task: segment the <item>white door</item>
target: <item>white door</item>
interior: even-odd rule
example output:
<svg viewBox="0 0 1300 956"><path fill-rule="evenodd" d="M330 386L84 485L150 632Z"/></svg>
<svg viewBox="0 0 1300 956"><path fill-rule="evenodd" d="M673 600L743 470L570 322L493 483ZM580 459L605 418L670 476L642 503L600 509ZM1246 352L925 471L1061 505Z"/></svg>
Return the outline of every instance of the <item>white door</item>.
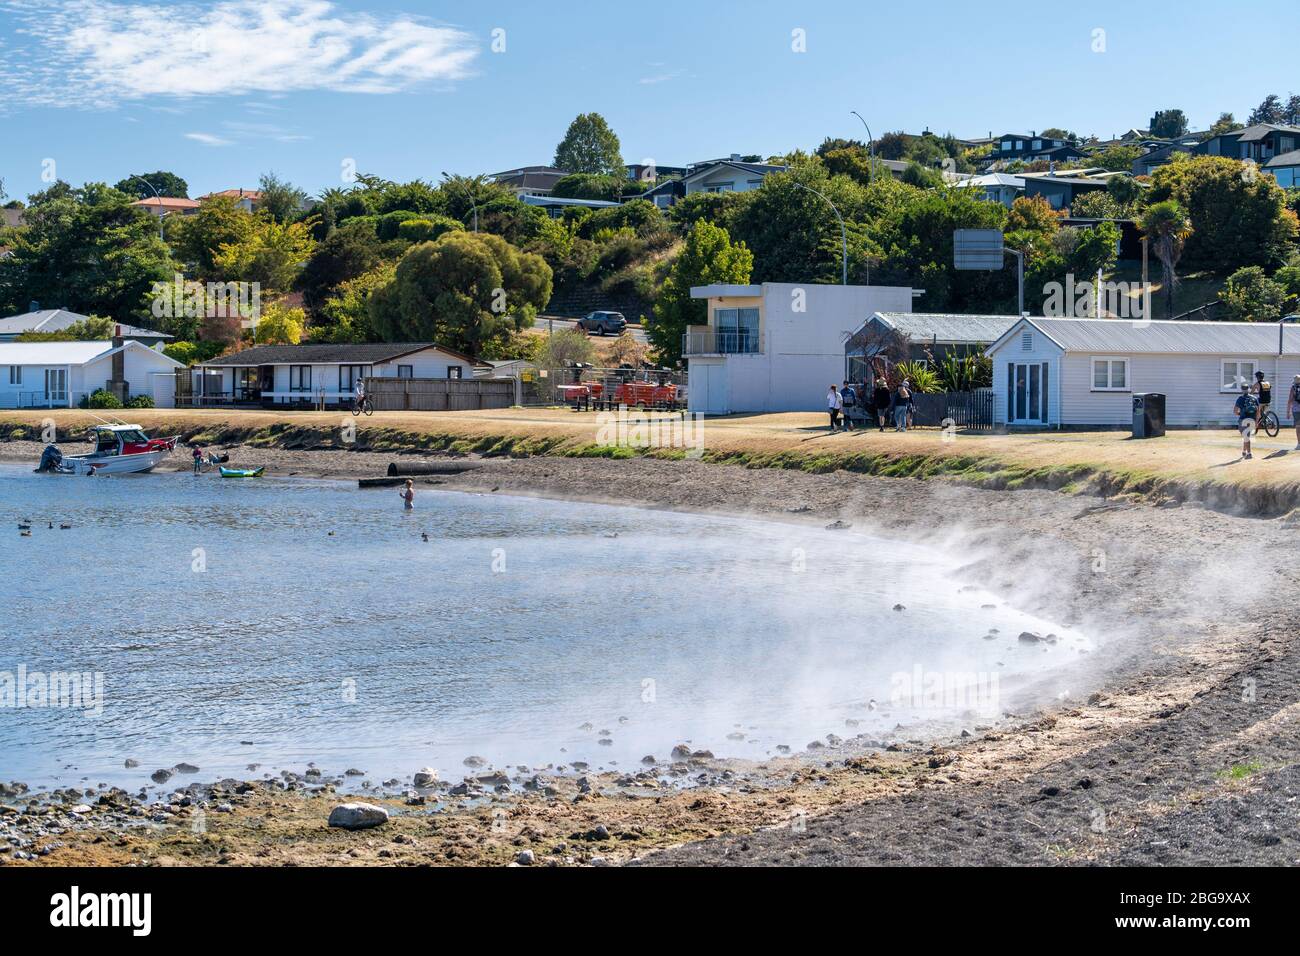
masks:
<svg viewBox="0 0 1300 956"><path fill-rule="evenodd" d="M690 365L688 387L688 406L691 411L707 414L729 414L727 396L727 370L725 365L692 361Z"/></svg>
<svg viewBox="0 0 1300 956"><path fill-rule="evenodd" d="M169 372L151 373L151 392L156 408L175 408L176 374Z"/></svg>
<svg viewBox="0 0 1300 956"><path fill-rule="evenodd" d="M67 392L67 369L45 369L45 384L44 397L47 404L66 404L68 399Z"/></svg>
<svg viewBox="0 0 1300 956"><path fill-rule="evenodd" d="M1007 406L1006 420L1010 424L1047 424L1049 417L1049 363L1045 362L1008 363L1006 388Z"/></svg>

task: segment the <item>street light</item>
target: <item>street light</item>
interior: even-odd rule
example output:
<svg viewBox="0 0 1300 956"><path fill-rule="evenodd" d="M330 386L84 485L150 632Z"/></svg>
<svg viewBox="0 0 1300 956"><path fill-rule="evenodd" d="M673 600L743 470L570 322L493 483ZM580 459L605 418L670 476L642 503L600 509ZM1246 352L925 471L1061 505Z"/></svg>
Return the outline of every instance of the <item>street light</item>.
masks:
<svg viewBox="0 0 1300 956"><path fill-rule="evenodd" d="M472 194L470 190L462 184L462 187L470 202L473 210L473 232L478 233L478 216L477 207ZM448 172L444 171L441 173L445 180L450 181L452 178Z"/></svg>
<svg viewBox="0 0 1300 956"><path fill-rule="evenodd" d="M810 192L824 200L832 209L839 220L842 236L842 284L847 285L847 234L844 221L838 209L830 199L820 192L799 182L794 182L793 185L797 188L803 189ZM868 279L867 283L869 286L869 270Z"/></svg>
<svg viewBox="0 0 1300 956"><path fill-rule="evenodd" d="M165 214L162 208L161 196L153 185L149 181L138 175L132 174L130 178L137 180L143 183L153 192L155 197L158 201L159 214L158 218L159 222L159 226L160 240L165 242L165 238L162 221Z"/></svg>
<svg viewBox="0 0 1300 956"><path fill-rule="evenodd" d="M874 143L874 138L864 118L856 111L851 111L851 114L857 116L866 130L868 137L868 145L870 158L869 171L869 184L874 184L874 168L875 164Z"/></svg>

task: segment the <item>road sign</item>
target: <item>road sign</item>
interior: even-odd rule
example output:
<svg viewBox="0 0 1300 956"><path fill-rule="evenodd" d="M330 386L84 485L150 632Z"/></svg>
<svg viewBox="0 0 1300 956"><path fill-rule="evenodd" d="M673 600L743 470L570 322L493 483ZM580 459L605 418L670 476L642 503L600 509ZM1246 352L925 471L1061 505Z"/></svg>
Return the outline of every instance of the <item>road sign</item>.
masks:
<svg viewBox="0 0 1300 956"><path fill-rule="evenodd" d="M1002 231L994 229L960 229L954 231L954 267L958 270L981 271L1000 271L1005 263Z"/></svg>

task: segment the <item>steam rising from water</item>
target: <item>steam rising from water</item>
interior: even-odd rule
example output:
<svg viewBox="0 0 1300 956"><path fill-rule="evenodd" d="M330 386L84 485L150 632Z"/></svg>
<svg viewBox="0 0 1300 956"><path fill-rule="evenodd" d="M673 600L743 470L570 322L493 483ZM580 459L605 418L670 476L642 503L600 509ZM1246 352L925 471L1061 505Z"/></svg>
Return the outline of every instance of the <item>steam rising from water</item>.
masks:
<svg viewBox="0 0 1300 956"><path fill-rule="evenodd" d="M55 709L7 711L0 726L7 776L34 783L80 779L141 783L149 770L185 761L200 765L204 777L246 774L245 763L300 770L308 760L335 772L356 765L376 781L431 764L445 779L460 776L464 756L478 753L497 766L587 763L631 769L646 753L664 760L678 742L723 756L758 758L833 735L866 743L983 726L1028 703L1084 689L1093 638L1004 605L957 573L972 554L814 527L548 501L421 491L414 515L404 515L394 493L359 491L343 483L284 480L239 484L181 474L71 482L0 468L0 512L36 521L36 536L1 540L5 599L16 610L0 643L0 666L105 672L105 712L98 720ZM68 531L40 531L48 520L73 524ZM139 772L121 769L127 756L141 761ZM207 570L193 570L197 548Z"/></svg>

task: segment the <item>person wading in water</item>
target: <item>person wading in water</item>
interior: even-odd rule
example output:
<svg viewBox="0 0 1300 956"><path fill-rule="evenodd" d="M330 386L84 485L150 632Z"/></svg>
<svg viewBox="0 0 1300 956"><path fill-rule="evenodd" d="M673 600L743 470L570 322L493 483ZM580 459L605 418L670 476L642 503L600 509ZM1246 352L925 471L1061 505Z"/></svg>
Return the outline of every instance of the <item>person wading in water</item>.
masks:
<svg viewBox="0 0 1300 956"><path fill-rule="evenodd" d="M407 479L404 487L399 493L404 502L404 510L413 510L414 491L413 486L413 480Z"/></svg>

